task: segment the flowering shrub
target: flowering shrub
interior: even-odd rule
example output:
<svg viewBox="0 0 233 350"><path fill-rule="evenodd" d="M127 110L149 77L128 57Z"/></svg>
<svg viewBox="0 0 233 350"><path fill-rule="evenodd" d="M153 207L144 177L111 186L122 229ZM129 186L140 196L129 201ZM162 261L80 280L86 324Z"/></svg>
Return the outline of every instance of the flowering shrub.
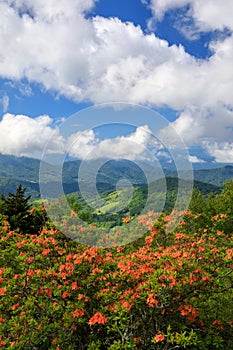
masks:
<svg viewBox="0 0 233 350"><path fill-rule="evenodd" d="M38 235L22 234L10 230L7 222L2 217L0 243L1 248L0 265L0 346L4 349L86 349L90 350L107 349L115 350L120 349L232 349L233 306L232 301L233 243L232 232L223 232L224 220L229 220L229 215L220 215L209 218L208 227L203 225L202 215L187 213L174 213L156 219L149 213L138 219L138 230L143 223L148 223L148 233L134 243L109 249L103 249L85 246L67 238L55 229L43 229ZM183 221L177 225L180 215L184 215Z"/></svg>

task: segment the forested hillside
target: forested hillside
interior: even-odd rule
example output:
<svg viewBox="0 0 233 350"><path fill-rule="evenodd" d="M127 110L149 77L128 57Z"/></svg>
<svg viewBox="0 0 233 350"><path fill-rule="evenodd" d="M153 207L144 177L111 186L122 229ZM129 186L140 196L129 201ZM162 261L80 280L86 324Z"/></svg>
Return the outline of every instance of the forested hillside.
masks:
<svg viewBox="0 0 233 350"><path fill-rule="evenodd" d="M15 192L19 183L22 183L27 189L27 194L32 196L32 198L39 198L40 194L39 183L40 161L32 158L8 156L0 154L0 194L8 194L8 192ZM122 179L127 179L135 186L140 186L148 182L141 168L128 160L119 160L117 161L110 161L104 164L99 170L97 176L97 187L100 192L113 191L118 181ZM233 166L226 166L222 167L219 163L219 167L215 168L194 170L194 179L204 183L209 183L220 187L225 181L233 179ZM80 165L80 160L75 161L68 161L64 163L62 175L63 186L66 194L79 191L78 178L78 173ZM53 186L57 186L57 167L50 164L46 164L48 175L46 181L48 190L53 196ZM161 177L160 171L156 175L154 166L147 163L143 165L150 177L154 180ZM177 172L170 169L165 168L164 171L165 176L174 178L177 177ZM89 165L90 170L95 165L95 161ZM85 176L85 181L88 182L88 172Z"/></svg>

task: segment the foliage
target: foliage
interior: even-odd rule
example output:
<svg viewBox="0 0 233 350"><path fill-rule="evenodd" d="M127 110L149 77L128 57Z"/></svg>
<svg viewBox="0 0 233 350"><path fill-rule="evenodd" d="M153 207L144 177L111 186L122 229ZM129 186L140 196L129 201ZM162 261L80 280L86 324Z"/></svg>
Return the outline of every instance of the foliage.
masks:
<svg viewBox="0 0 233 350"><path fill-rule="evenodd" d="M199 350L232 349L233 305L230 301L233 295L232 264L233 248L232 227L225 226L225 222L232 221L232 212L224 213L232 195L232 187L228 184L220 198L223 203L216 202L215 210L222 213L209 215L207 223L202 219L204 214L207 218L208 207L203 213L179 212L155 218L150 212L138 219L138 231L143 224L148 226L148 233L138 240L125 246L108 249L84 246L67 238L56 230L44 228L39 235L21 234L10 229L7 221L2 216L0 244L1 248L0 267L0 345L4 349L60 349L115 350L120 349L157 350L182 349ZM126 226L130 218L124 220Z"/></svg>
<svg viewBox="0 0 233 350"><path fill-rule="evenodd" d="M46 224L47 216L43 206L39 206L31 209L30 199L30 195L25 197L26 188L19 184L15 194L10 192L6 198L5 195L1 195L0 204L0 209L2 214L6 216L12 230L18 230L24 233L35 233L39 232L41 228Z"/></svg>

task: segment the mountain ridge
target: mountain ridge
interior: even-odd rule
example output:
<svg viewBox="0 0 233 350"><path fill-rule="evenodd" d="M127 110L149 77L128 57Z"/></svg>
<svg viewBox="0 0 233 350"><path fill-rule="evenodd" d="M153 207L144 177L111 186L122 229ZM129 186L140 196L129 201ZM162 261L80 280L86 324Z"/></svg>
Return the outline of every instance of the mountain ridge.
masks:
<svg viewBox="0 0 233 350"><path fill-rule="evenodd" d="M37 159L24 157L19 157L0 154L0 193L14 192L20 182L27 189L27 193L33 193L33 197L38 197L39 193L39 174L41 161ZM119 160L115 161L107 161L99 170L96 179L98 190L101 192L114 190L119 180L124 179L128 180L135 186L142 186L147 183L147 179L140 166L136 165L132 162L127 160ZM225 181L233 179L233 165L224 165L223 167L208 169L193 170L195 180L200 182L214 185L218 187L222 185ZM66 193L71 193L72 189L78 190L78 172L81 162L78 160L64 162L62 174L63 184ZM47 187L51 184L55 185L57 181L56 166L46 163L48 171ZM168 169L163 169L165 177L177 178L177 171ZM149 164L145 164L146 170L151 175L155 169ZM92 174L86 173L83 180L88 181L88 176L90 176L90 182L93 182ZM157 175L153 174L152 180L161 178L161 169ZM97 163L90 162L90 170ZM185 177L186 173L181 171L180 174Z"/></svg>

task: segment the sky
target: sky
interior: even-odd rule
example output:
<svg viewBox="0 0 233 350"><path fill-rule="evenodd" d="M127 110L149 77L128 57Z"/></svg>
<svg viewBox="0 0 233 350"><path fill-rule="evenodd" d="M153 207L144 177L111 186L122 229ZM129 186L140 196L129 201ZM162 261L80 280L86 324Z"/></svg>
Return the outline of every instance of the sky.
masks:
<svg viewBox="0 0 233 350"><path fill-rule="evenodd" d="M64 123L75 113L104 104L114 105L119 102L139 106L146 108L159 113L167 120L169 125L160 130L159 137L166 135L166 144L168 148L176 147L173 141L174 130L190 152L189 160L194 163L204 163L208 161L220 163L233 163L233 0L227 0L32 0L1 0L0 5L0 153L19 156L41 157L49 140L51 147L45 151L63 153L69 149L71 156L82 158L87 157L126 157L128 149L134 149L131 159L143 158L147 150L151 150L153 134L146 117L142 117L141 124L131 122L134 127L115 126L114 130L106 124L105 130L101 132L91 127L92 115L88 113L87 127L64 138L63 131ZM155 152L162 154L162 148L156 143ZM111 116L108 123L114 123Z"/></svg>

